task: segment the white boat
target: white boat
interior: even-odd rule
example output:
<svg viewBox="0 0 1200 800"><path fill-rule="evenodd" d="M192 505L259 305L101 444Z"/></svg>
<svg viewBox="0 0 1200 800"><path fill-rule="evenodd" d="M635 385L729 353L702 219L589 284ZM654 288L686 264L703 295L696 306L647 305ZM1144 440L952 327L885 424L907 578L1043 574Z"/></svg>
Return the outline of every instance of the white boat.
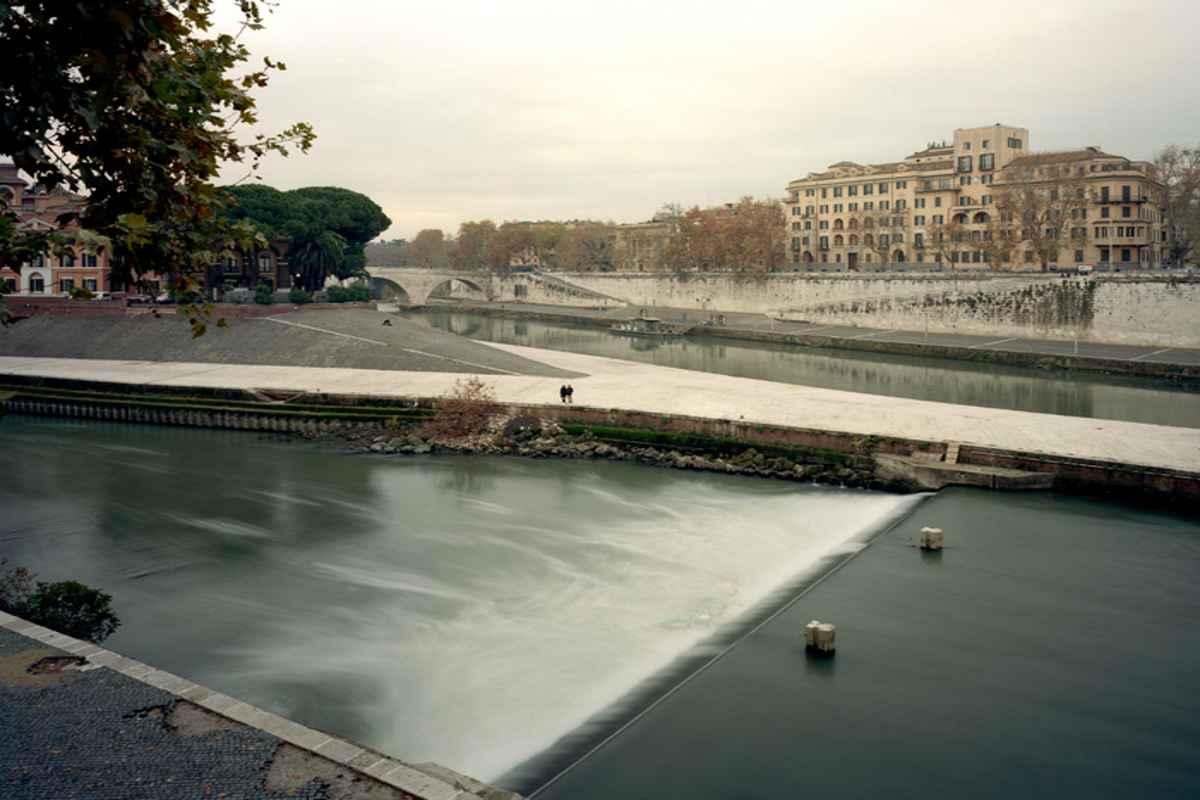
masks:
<svg viewBox="0 0 1200 800"><path fill-rule="evenodd" d="M610 332L624 335L645 336L683 336L691 326L685 323L670 323L654 317L639 316L634 318L617 322L611 325Z"/></svg>

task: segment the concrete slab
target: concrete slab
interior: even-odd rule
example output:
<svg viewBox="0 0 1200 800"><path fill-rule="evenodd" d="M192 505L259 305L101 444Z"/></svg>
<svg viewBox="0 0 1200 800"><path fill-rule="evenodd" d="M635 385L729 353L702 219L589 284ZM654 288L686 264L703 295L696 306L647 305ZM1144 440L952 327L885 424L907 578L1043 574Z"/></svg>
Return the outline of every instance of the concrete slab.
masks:
<svg viewBox="0 0 1200 800"><path fill-rule="evenodd" d="M1200 472L1200 430L950 404L847 392L685 370L587 355L492 343L493 348L555 368L587 376L571 379L579 405L684 415L845 432L865 436L889 436L944 441L1033 453ZM438 396L452 390L457 374L353 369L112 361L65 359L0 359L0 373L107 381L130 384L303 390L307 391L404 396ZM485 378L502 402L556 405L561 378L500 375Z"/></svg>

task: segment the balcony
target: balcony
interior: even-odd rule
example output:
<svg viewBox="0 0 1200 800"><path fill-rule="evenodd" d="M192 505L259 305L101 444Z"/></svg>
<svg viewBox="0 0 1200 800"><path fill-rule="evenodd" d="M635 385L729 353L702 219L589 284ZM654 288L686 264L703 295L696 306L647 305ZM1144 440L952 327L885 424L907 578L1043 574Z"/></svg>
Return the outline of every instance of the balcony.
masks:
<svg viewBox="0 0 1200 800"><path fill-rule="evenodd" d="M961 191L962 187L958 185L944 186L931 185L928 188L919 183L918 183L915 189L915 193L930 193L954 191Z"/></svg>
<svg viewBox="0 0 1200 800"><path fill-rule="evenodd" d="M1105 198L1101 196L1095 196L1091 199L1094 203L1107 205L1142 204L1150 201L1149 197L1132 197L1128 198L1118 197L1111 197Z"/></svg>

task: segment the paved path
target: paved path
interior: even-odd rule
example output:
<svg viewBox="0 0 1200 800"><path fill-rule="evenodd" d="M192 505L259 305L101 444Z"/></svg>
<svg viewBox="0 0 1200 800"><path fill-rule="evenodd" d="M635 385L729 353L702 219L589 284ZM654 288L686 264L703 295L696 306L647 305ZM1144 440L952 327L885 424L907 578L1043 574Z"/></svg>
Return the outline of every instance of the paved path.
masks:
<svg viewBox="0 0 1200 800"><path fill-rule="evenodd" d="M664 307L646 307L647 314L671 321L702 322L721 312L726 318L725 331L745 330L758 332L763 331L801 335L812 334L842 339L870 339L878 341L1054 355L1076 355L1084 357L1200 366L1200 349L1097 343L1015 337L936 333L791 321L774 320L763 314L695 310ZM563 315L583 318L626 319L642 310L635 307L613 309L588 309L546 305L504 303L498 305L506 310ZM497 304L463 304L445 304L449 308L460 307L464 310L497 308Z"/></svg>
<svg viewBox="0 0 1200 800"><path fill-rule="evenodd" d="M552 367L586 375L570 379L580 405L738 420L863 434L958 442L1028 452L1200 472L1200 430L968 406L846 392L663 367L594 356L491 343L494 348ZM454 374L380 370L65 359L0 357L0 376L7 373L155 385L305 390L337 393L436 396L449 391L457 378ZM501 375L487 378L502 402L556 403L562 378Z"/></svg>

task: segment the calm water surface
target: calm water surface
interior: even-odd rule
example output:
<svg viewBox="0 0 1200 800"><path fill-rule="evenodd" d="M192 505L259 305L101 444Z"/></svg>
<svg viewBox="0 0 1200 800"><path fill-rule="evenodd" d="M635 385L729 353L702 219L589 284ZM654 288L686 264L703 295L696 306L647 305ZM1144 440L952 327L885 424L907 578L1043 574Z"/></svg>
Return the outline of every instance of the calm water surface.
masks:
<svg viewBox="0 0 1200 800"><path fill-rule="evenodd" d="M1068 373L929 358L897 356L701 338L641 338L617 336L593 327L502 318L438 309L411 315L437 327L469 338L626 359L673 367L840 390L951 403L1187 427L1200 427L1200 393L1185 391L1160 382L1083 373Z"/></svg>
<svg viewBox="0 0 1200 800"><path fill-rule="evenodd" d="M540 798L794 798L1200 798L1200 525L1194 520L1049 494L1009 494L952 488L940 493L790 607L536 797ZM803 626L813 618L837 623L838 654L831 660L809 660L803 650ZM925 556L912 545L922 524L944 527L948 545L940 556Z"/></svg>
<svg viewBox="0 0 1200 800"><path fill-rule="evenodd" d="M344 455L242 433L0 417L0 442L9 478L0 484L0 554L36 570L44 580L77 579L111 592L124 627L107 642L114 649L272 710L414 761L435 760L482 778L492 779L576 729L632 688L828 557L854 551L858 538L921 499L724 476L692 474L621 464L458 457L391 458Z"/></svg>

